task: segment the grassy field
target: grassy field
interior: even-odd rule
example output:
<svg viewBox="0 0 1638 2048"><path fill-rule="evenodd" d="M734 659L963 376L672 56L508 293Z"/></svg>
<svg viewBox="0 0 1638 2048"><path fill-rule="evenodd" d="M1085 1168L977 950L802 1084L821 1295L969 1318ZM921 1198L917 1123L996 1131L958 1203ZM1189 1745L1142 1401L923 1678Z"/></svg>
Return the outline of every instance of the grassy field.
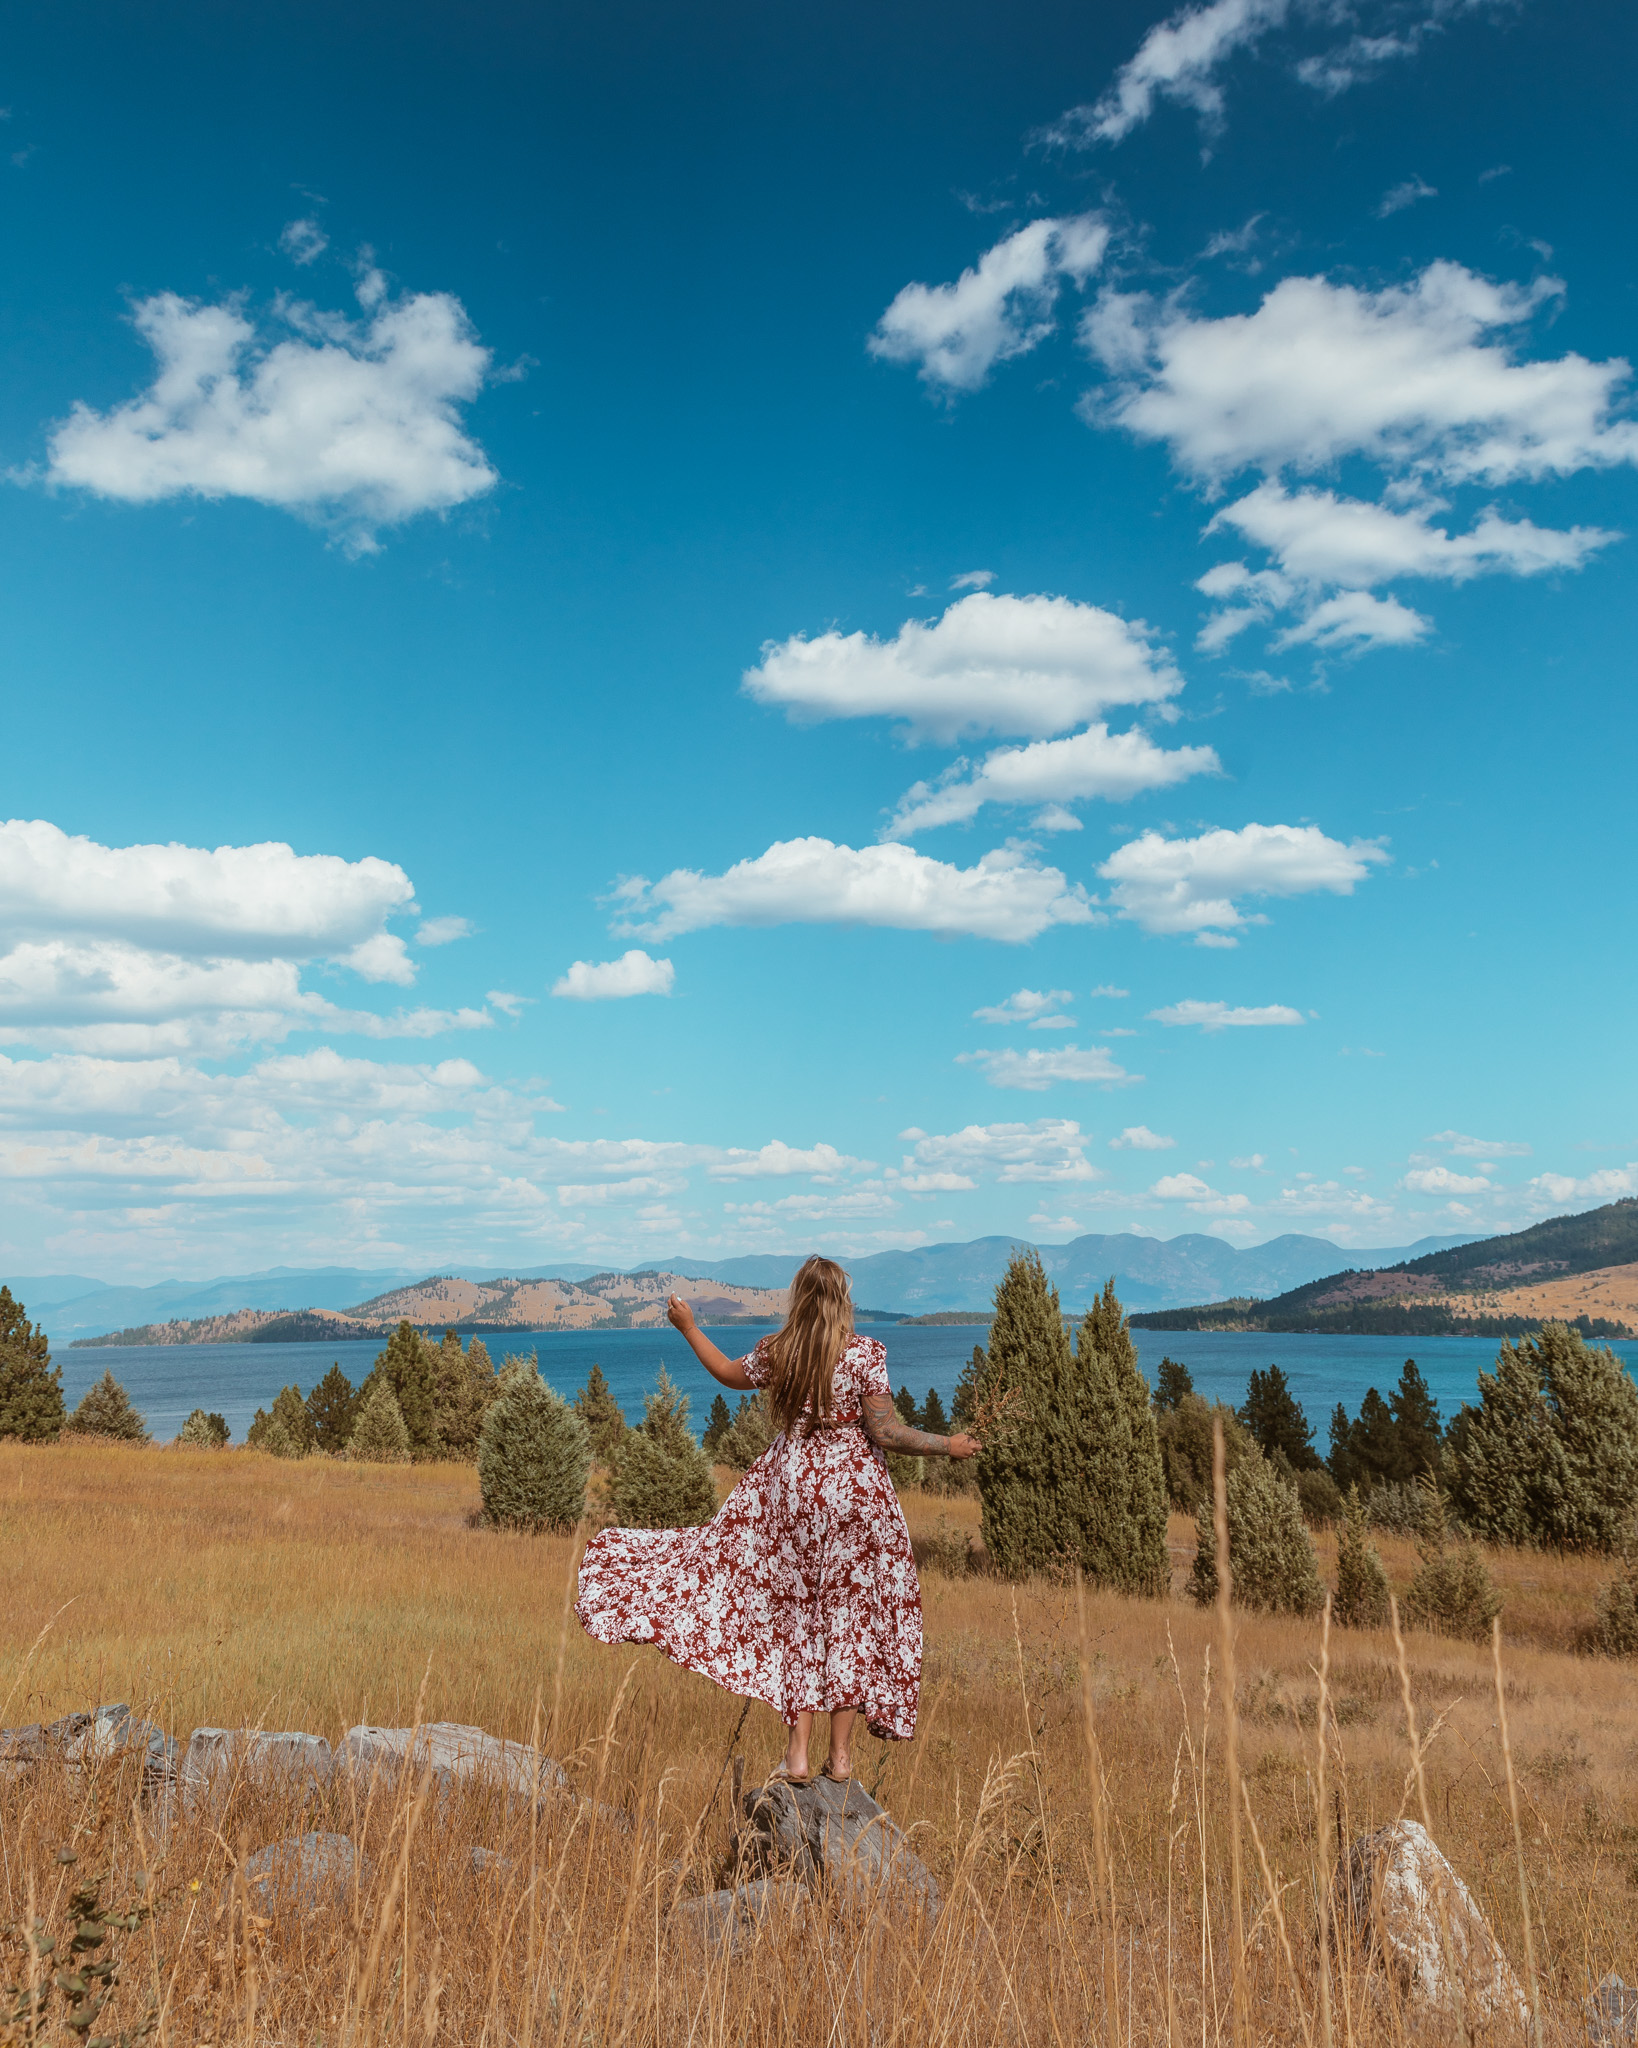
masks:
<svg viewBox="0 0 1638 2048"><path fill-rule="evenodd" d="M601 1649L566 1614L578 1546L476 1529L476 1476L459 1467L386 1468L86 1445L0 1449L0 1725L47 1719L100 1701L127 1700L184 1739L195 1724L305 1729L336 1740L354 1722L462 1721L545 1746L589 1799L630 1816L629 1830L567 1800L538 1821L476 1792L417 1808L408 1786L359 1806L339 1789L300 1814L241 1789L225 1816L178 1821L162 1844L117 1762L87 1778L48 1765L0 1779L0 1982L22 1980L28 1899L56 1932L72 1877L105 1876L104 1903L126 1904L143 1869L158 1910L125 1944L124 1979L96 2033L112 2038L158 1998L164 2041L748 2044L1228 2043L1239 1975L1251 2041L1326 2041L1317 1924L1318 1627L1241 1615L1234 1640L1239 1759L1257 1837L1244 1833L1244 1951L1234 1941L1222 1658L1213 1620L1182 1599L1141 1603L1045 1584L923 1574L928 1646L920 1733L912 1745L858 1744L856 1771L910 1831L948 1900L934 1929L887 1915L865 1926L817 1901L734 1959L692 1950L667 1928L670 1905L727 1877L729 1798L721 1780L739 1703L647 1651ZM1638 1696L1632 1668L1570 1654L1602 1571L1598 1564L1501 1553L1489 1560L1508 1596L1504 1679L1546 2040L1585 2039L1578 2000L1607 1969L1638 1977ZM1520 1887L1490 1650L1412 1634L1405 1653L1434 1832L1524 1974ZM1349 1833L1419 1808L1392 1638L1333 1633L1323 1767ZM232 1880L244 1852L305 1827L334 1827L357 1840L371 1867L345 1911L266 1912ZM1343 1966L1330 1984L1332 2043L1445 2038ZM753 1706L738 1741L752 1782L783 1747L777 1718ZM976 1502L911 1497L912 1531L977 1526ZM510 1872L472 1875L474 1843L512 1856ZM1193 1551L1192 1523L1172 1523L1178 1585ZM1410 1577L1410 1551L1382 1542L1396 1584Z"/></svg>

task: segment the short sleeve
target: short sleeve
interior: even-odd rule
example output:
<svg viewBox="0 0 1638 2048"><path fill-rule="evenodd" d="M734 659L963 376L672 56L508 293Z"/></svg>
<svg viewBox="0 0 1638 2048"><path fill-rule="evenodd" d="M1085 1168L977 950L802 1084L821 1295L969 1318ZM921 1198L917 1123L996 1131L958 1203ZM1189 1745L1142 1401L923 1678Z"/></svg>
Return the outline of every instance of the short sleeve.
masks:
<svg viewBox="0 0 1638 2048"><path fill-rule="evenodd" d="M860 1395L871 1394L891 1397L891 1387L887 1369L885 1348L878 1339L864 1339L865 1360L860 1378Z"/></svg>
<svg viewBox="0 0 1638 2048"><path fill-rule="evenodd" d="M768 1339L764 1338L738 1362L746 1377L754 1387L765 1387L772 1379L772 1367L766 1351Z"/></svg>

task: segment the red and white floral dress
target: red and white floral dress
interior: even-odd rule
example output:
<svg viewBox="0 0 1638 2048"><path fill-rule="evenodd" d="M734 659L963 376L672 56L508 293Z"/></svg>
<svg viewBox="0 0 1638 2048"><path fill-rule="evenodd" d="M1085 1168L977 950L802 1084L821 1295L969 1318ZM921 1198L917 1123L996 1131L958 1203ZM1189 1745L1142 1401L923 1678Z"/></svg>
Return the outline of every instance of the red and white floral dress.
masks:
<svg viewBox="0 0 1638 2048"><path fill-rule="evenodd" d="M915 1730L923 1645L919 1586L908 1529L885 1463L861 1424L861 1396L890 1393L883 1344L870 1337L854 1337L834 1370L832 1425L782 1434L744 1476L709 1523L696 1529L606 1529L589 1543L581 1566L576 1613L589 1634L604 1643L652 1642L674 1661L737 1694L763 1699L790 1725L800 1712L857 1707L878 1737L908 1739ZM741 1363L753 1386L764 1386L772 1376L763 1341Z"/></svg>

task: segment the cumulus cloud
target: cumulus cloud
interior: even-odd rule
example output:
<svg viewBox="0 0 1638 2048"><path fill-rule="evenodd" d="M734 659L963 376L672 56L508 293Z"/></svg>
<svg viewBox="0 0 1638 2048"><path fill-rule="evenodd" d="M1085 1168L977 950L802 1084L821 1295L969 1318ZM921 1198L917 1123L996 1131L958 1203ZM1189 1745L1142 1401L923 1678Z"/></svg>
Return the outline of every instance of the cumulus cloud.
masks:
<svg viewBox="0 0 1638 2048"><path fill-rule="evenodd" d="M424 920L416 930L415 942L422 947L439 947L472 935L473 927L469 920L462 916L448 915Z"/></svg>
<svg viewBox="0 0 1638 2048"><path fill-rule="evenodd" d="M1430 621L1394 598L1380 598L1366 591L1348 591L1333 596L1316 605L1306 616L1279 634L1272 643L1277 652L1305 644L1332 651L1355 652L1373 648L1414 645L1430 630Z"/></svg>
<svg viewBox="0 0 1638 2048"><path fill-rule="evenodd" d="M671 995L676 974L670 959L653 959L644 949L632 948L617 960L599 963L576 960L549 991L553 997L584 1001L625 998L643 995Z"/></svg>
<svg viewBox="0 0 1638 2048"><path fill-rule="evenodd" d="M776 1139L755 1150L729 1148L713 1161L708 1170L713 1178L721 1180L779 1178L806 1175L818 1180L833 1180L872 1169L873 1162L846 1155L825 1142L809 1148L794 1148Z"/></svg>
<svg viewBox="0 0 1638 2048"><path fill-rule="evenodd" d="M1286 18L1289 0L1210 0L1206 6L1186 6L1149 30L1135 55L1121 68L1109 89L1092 105L1073 108L1048 132L1046 140L1075 147L1119 142L1150 117L1159 101L1168 99L1193 109L1211 129L1221 124L1224 95L1214 76L1232 54L1254 43Z"/></svg>
<svg viewBox="0 0 1638 2048"><path fill-rule="evenodd" d="M1176 1141L1173 1137L1155 1133L1146 1126L1140 1125L1127 1127L1116 1137L1109 1140L1110 1149L1155 1150L1175 1148Z"/></svg>
<svg viewBox="0 0 1638 2048"><path fill-rule="evenodd" d="M1547 1173L1534 1177L1528 1184L1529 1191L1541 1202L1558 1205L1573 1201L1589 1201L1600 1204L1638 1195L1638 1162L1629 1162L1625 1167L1604 1169L1583 1177Z"/></svg>
<svg viewBox="0 0 1638 2048"><path fill-rule="evenodd" d="M776 844L716 876L679 868L654 883L638 876L622 882L614 893L629 920L619 928L658 940L711 926L798 923L856 924L1023 942L1056 924L1093 924L1101 919L1080 884L1070 884L1060 870L1039 864L1029 853L1008 847L987 853L971 868L958 868L894 843L856 849L811 836Z"/></svg>
<svg viewBox="0 0 1638 2048"><path fill-rule="evenodd" d="M1032 221L992 247L953 284L930 286L916 282L905 286L887 308L867 343L871 355L890 362L917 365L924 382L946 394L977 390L997 363L1031 351L1054 330L1056 302L1064 279L1081 287L1101 263L1110 235L1107 227L1095 214Z"/></svg>
<svg viewBox="0 0 1638 2048"><path fill-rule="evenodd" d="M1099 1176L1084 1154L1088 1140L1075 1120L1044 1118L1033 1121L967 1126L953 1133L937 1135L912 1127L899 1134L914 1147L904 1158L902 1170L888 1176L907 1192L960 1190L974 1187L982 1177L1003 1185L1087 1182Z"/></svg>
<svg viewBox="0 0 1638 2048"><path fill-rule="evenodd" d="M1453 1130L1447 1130L1433 1135L1429 1142L1442 1143L1455 1155L1490 1160L1512 1157L1529 1157L1533 1149L1528 1143L1515 1141L1489 1141Z"/></svg>
<svg viewBox="0 0 1638 2048"><path fill-rule="evenodd" d="M1402 1186L1410 1192L1426 1194L1465 1195L1490 1189L1494 1183L1484 1176L1464 1176L1442 1166L1413 1169L1403 1177Z"/></svg>
<svg viewBox="0 0 1638 2048"><path fill-rule="evenodd" d="M1081 1049L1072 1045L1051 1048L983 1050L957 1055L958 1063L978 1065L991 1086L1039 1092L1061 1083L1131 1086L1144 1077L1126 1073L1102 1047Z"/></svg>
<svg viewBox="0 0 1638 2048"><path fill-rule="evenodd" d="M1238 830L1218 829L1191 839L1169 839L1152 830L1117 850L1099 870L1121 915L1156 933L1191 933L1206 943L1235 943L1231 934L1252 921L1263 921L1239 910L1237 897L1287 897L1318 891L1348 895L1374 864L1388 860L1381 847L1361 840L1344 845L1312 826L1250 824Z"/></svg>
<svg viewBox="0 0 1638 2048"><path fill-rule="evenodd" d="M1095 797L1120 803L1143 791L1169 787L1196 774L1222 772L1218 757L1210 746L1161 749L1139 728L1113 736L1101 722L1074 736L993 750L975 770L960 760L934 782L919 781L903 796L883 835L892 839L908 838L925 829L971 820L985 804L1061 806ZM1035 821L1038 829L1078 828L1079 822L1071 813L1055 810Z"/></svg>
<svg viewBox="0 0 1638 2048"><path fill-rule="evenodd" d="M831 631L810 640L802 635L764 645L761 665L744 673L743 689L758 702L783 708L801 722L851 717L887 717L904 721L910 739L942 741L987 734L1045 737L1091 720L1113 705L1160 703L1182 690L1182 676L1143 622L1130 622L1096 606L1047 595L1018 596L977 591L952 604L937 621L908 620L892 639Z"/></svg>
<svg viewBox="0 0 1638 2048"><path fill-rule="evenodd" d="M834 1221L880 1216L893 1213L900 1204L881 1188L860 1190L838 1195L790 1195L774 1202L726 1203L724 1209L738 1219L757 1219L803 1221Z"/></svg>
<svg viewBox="0 0 1638 2048"><path fill-rule="evenodd" d="M1179 303L1106 293L1082 323L1085 343L1111 373L1111 389L1092 412L1143 439L1164 441L1182 469L1211 482L1248 467L1317 471L1355 454L1434 481L1458 483L1536 479L1638 460L1638 423L1614 415L1631 367L1621 358L1596 363L1578 354L1524 361L1515 337L1535 312L1563 289L1553 278L1525 287L1496 282L1442 260L1408 284L1371 291L1316 276L1284 278L1251 314L1196 318Z"/></svg>
<svg viewBox="0 0 1638 2048"><path fill-rule="evenodd" d="M1299 1010L1278 1004L1249 1007L1232 1007L1221 1001L1205 1001L1189 999L1148 1013L1150 1020L1169 1026L1193 1026L1209 1033L1227 1028L1281 1026L1301 1026L1305 1021Z"/></svg>
<svg viewBox="0 0 1638 2048"><path fill-rule="evenodd" d="M47 480L126 503L143 504L181 496L245 498L337 526L356 550L372 548L374 529L468 502L492 489L498 475L462 426L461 411L480 391L491 363L458 300L445 293L421 293L394 300L367 278L358 289L366 317L359 321L288 303L258 326L237 299L209 306L166 292L138 302L132 322L157 359L155 379L143 394L102 414L81 402L50 436Z"/></svg>
<svg viewBox="0 0 1638 2048"><path fill-rule="evenodd" d="M329 238L315 219L306 217L293 220L286 224L279 237L279 247L296 265L304 267L312 263L329 245Z"/></svg>
<svg viewBox="0 0 1638 2048"><path fill-rule="evenodd" d="M1037 991L1025 988L1010 994L1001 1004L978 1008L972 1014L975 1020L1002 1025L1024 1022L1039 1018L1073 1000L1070 990Z"/></svg>

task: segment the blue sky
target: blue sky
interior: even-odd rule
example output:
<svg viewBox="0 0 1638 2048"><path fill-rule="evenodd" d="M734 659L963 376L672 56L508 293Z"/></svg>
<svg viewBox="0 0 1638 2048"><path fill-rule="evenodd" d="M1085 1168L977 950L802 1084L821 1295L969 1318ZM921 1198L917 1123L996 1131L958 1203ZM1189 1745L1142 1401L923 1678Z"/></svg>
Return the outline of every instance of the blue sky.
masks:
<svg viewBox="0 0 1638 2048"><path fill-rule="evenodd" d="M1359 1246L1505 1227L1638 1190L1630 862L1635 503L1632 16L1616 6L1215 0L1198 8L713 9L236 11L23 6L8 45L0 554L7 620L5 828L0 829L0 1263L138 1278L286 1263L448 1265L903 1245L982 1234L1211 1230L1239 1244L1298 1229Z"/></svg>

